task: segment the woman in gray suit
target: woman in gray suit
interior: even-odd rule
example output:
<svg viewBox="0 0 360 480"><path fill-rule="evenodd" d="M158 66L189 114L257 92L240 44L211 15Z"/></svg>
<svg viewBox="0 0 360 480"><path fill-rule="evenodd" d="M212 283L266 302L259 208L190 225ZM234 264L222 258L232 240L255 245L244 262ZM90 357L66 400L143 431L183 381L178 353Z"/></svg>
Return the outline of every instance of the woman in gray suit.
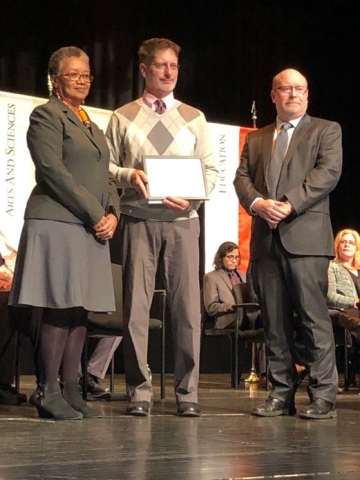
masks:
<svg viewBox="0 0 360 480"><path fill-rule="evenodd" d="M220 245L215 255L213 265L215 270L206 274L205 273L203 287L203 299L206 312L211 316L215 318L215 328L221 329L231 327L235 321L235 313L232 307L235 302L232 290L234 283L243 283L246 281L245 276L237 269L240 262L239 247L233 242L227 241Z"/></svg>
<svg viewBox="0 0 360 480"><path fill-rule="evenodd" d="M77 372L86 333L87 311L115 311L108 240L113 236L119 214L117 190L108 169L109 161L109 151L102 131L90 119L82 105L89 92L93 77L90 72L89 59L85 52L76 47L65 47L54 52L49 61L48 72L53 88L52 95L47 103L38 107L32 112L27 137L27 142L35 167L36 183L27 204L9 304L15 306L32 306L44 308L40 337L40 347L43 375L40 401L37 406L40 417L48 417L58 419L75 419L101 416L101 412L89 408L80 395L77 382Z"/></svg>
<svg viewBox="0 0 360 480"><path fill-rule="evenodd" d="M215 329L221 329L234 327L236 314L232 307L235 302L233 291L233 284L247 283L249 295L249 301L257 303L257 299L252 286L252 280L249 268L246 276L237 269L240 263L240 255L238 245L230 241L226 241L220 245L215 255L213 265L215 269L204 275L203 284L203 301L206 312L215 319ZM241 330L261 328L263 326L259 308L246 314ZM263 343L255 355L254 359L261 374L266 374L266 359L264 345Z"/></svg>

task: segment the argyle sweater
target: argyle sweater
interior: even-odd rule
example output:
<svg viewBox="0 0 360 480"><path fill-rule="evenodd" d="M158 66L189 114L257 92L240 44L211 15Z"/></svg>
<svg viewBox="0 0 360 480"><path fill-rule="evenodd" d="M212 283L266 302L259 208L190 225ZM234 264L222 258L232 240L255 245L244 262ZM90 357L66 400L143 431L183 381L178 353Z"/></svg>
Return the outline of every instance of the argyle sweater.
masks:
<svg viewBox="0 0 360 480"><path fill-rule="evenodd" d="M191 201L191 210L186 212L175 212L160 204L151 204L130 185L130 174L133 168L143 169L143 155L170 156L192 156L203 157L209 194L214 188L218 175L212 143L207 123L203 113L196 109L179 101L175 100L174 105L162 114L158 114L145 104L141 98L116 110L112 115L107 129L106 136L110 150L110 170L116 179L118 188L122 189L120 204L121 212L137 218L164 221L171 221L197 217L197 210L202 202Z"/></svg>

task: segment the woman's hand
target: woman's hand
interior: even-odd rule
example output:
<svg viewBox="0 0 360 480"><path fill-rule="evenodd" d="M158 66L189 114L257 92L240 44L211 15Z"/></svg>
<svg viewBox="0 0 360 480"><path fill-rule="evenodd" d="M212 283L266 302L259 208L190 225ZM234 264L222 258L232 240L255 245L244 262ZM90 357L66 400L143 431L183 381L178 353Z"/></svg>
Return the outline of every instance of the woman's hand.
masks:
<svg viewBox="0 0 360 480"><path fill-rule="evenodd" d="M114 234L117 224L117 220L116 216L112 213L109 213L109 214L105 216L93 227L96 232L96 237L102 240L108 240L112 238Z"/></svg>

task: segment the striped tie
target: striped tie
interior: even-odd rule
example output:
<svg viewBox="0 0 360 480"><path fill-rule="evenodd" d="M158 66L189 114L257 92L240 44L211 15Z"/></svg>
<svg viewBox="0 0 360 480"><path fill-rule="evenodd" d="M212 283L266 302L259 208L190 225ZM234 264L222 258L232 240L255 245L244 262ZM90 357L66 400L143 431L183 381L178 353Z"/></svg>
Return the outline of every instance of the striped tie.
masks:
<svg viewBox="0 0 360 480"><path fill-rule="evenodd" d="M281 127L275 143L273 154L268 168L267 179L269 198L276 199L276 193L280 175L281 170L286 153L288 145L288 130L294 126L290 123L286 121Z"/></svg>
<svg viewBox="0 0 360 480"><path fill-rule="evenodd" d="M155 108L156 113L161 114L163 114L165 112L166 108L166 106L162 99L158 99L154 102Z"/></svg>

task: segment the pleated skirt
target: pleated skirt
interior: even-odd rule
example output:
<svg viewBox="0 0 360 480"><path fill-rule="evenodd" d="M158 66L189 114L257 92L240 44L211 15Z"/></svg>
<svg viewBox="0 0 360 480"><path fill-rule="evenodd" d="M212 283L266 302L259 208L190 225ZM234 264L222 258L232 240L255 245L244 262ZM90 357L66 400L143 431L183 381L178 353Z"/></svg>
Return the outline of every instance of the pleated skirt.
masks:
<svg viewBox="0 0 360 480"><path fill-rule="evenodd" d="M82 307L89 311L106 312L115 310L115 303L108 242L99 241L94 237L93 232L85 229L83 225L71 224L56 221L31 219L25 221L20 241L12 288L9 299L9 305L16 306L33 306L47 308L61 308Z"/></svg>

